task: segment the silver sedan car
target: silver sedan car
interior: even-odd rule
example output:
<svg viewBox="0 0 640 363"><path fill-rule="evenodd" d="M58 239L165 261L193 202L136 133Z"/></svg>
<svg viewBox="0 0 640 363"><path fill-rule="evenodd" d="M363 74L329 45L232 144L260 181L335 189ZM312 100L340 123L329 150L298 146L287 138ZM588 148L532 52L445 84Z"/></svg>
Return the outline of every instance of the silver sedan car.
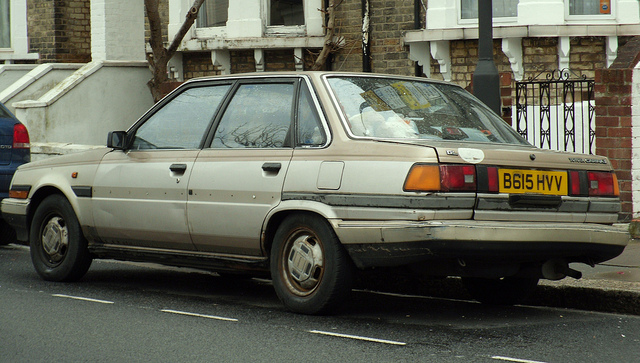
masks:
<svg viewBox="0 0 640 363"><path fill-rule="evenodd" d="M433 276L460 276L472 295L485 303L511 304L519 302L533 290L539 280L581 276L568 266L575 261L592 265L620 255L630 238L625 230L615 226L620 208L618 182L609 161L605 157L541 150L530 145L493 112L459 86L421 78L368 74L319 72L292 72L219 76L188 81L149 110L128 130L109 133L106 148L30 163L20 167L14 176L9 198L2 200L2 217L16 228L19 240L29 241L34 268L47 281L71 281L81 279L95 258L141 261L205 269L225 273L270 274L278 296L290 311L311 314L326 313L340 307L351 290L354 272L379 267L398 267Z"/></svg>

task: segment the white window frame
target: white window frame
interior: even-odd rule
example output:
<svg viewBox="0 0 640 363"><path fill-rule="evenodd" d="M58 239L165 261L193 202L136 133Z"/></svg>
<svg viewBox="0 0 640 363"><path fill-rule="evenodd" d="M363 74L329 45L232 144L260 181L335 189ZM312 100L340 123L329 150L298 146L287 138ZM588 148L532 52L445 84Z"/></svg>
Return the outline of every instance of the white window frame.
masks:
<svg viewBox="0 0 640 363"><path fill-rule="evenodd" d="M27 27L27 0L9 0L10 4L10 48L0 48L0 62L18 60L37 60L40 56L36 53L28 53L29 49Z"/></svg>
<svg viewBox="0 0 640 363"><path fill-rule="evenodd" d="M269 25L271 22L270 18L271 12L271 6L272 0L263 0L263 18L265 30L265 35L306 35L307 25L307 14L308 2L305 0L302 1L304 21L304 25L295 25L291 26L279 25Z"/></svg>
<svg viewBox="0 0 640 363"><path fill-rule="evenodd" d="M9 0L5 0L7 5L9 6L9 16L7 17L9 22L8 27L9 33L9 37L8 39L9 45L8 47L4 47L0 45L0 49L11 49L12 47L12 41L11 36L13 32L12 33L12 28L11 13L10 11L11 7L11 1ZM7 14L0 13L0 16L4 18ZM0 8L0 12L1 11L5 10L2 8Z"/></svg>
<svg viewBox="0 0 640 363"><path fill-rule="evenodd" d="M196 38L207 38L222 37L226 37L227 31L227 26L211 27L197 27L194 23L194 34ZM232 1L234 0L229 0ZM228 18L227 21L228 23Z"/></svg>
<svg viewBox="0 0 640 363"><path fill-rule="evenodd" d="M565 19L567 23L583 22L588 23L595 23L603 21L607 21L608 22L616 20L616 14L618 6L617 0L610 0L611 11L610 14L579 15L574 15L570 14L570 2L573 0L564 0L565 10Z"/></svg>

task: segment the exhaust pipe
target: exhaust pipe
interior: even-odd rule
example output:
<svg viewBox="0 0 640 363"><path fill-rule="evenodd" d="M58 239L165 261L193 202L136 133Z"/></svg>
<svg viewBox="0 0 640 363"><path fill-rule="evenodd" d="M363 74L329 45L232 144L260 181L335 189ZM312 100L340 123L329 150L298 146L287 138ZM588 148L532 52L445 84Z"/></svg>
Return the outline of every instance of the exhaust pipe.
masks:
<svg viewBox="0 0 640 363"><path fill-rule="evenodd" d="M545 279L554 280L559 280L569 276L575 279L579 279L582 277L582 273L569 267L567 262L561 259L554 259L550 260L543 264L542 269L542 275Z"/></svg>

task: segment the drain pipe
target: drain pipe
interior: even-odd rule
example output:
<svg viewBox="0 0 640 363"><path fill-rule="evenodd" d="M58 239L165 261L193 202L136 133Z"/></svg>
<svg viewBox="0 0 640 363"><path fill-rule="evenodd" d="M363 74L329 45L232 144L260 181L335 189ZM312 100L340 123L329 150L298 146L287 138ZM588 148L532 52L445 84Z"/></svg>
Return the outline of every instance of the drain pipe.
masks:
<svg viewBox="0 0 640 363"><path fill-rule="evenodd" d="M418 30L421 29L420 9L422 4L421 5L422 0L414 0L414 29ZM421 77L423 73L423 71L422 66L419 65L417 61L415 63L415 76L417 77Z"/></svg>
<svg viewBox="0 0 640 363"><path fill-rule="evenodd" d="M369 0L362 0L361 4L362 14L362 64L363 72L371 72L372 70L371 64L370 43L370 11Z"/></svg>

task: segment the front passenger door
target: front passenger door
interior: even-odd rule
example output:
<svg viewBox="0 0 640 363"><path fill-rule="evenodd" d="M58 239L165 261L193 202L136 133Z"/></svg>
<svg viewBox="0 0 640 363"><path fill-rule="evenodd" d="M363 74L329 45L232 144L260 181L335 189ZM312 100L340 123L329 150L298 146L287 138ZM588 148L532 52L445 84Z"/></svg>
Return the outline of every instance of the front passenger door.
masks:
<svg viewBox="0 0 640 363"><path fill-rule="evenodd" d="M104 157L97 171L93 193L94 217L97 233L103 243L113 245L166 249L195 250L190 238L186 213L187 187L195 160L201 148L216 111L230 88L230 84L206 85L195 83L157 106L128 132L128 150L115 150Z"/></svg>

